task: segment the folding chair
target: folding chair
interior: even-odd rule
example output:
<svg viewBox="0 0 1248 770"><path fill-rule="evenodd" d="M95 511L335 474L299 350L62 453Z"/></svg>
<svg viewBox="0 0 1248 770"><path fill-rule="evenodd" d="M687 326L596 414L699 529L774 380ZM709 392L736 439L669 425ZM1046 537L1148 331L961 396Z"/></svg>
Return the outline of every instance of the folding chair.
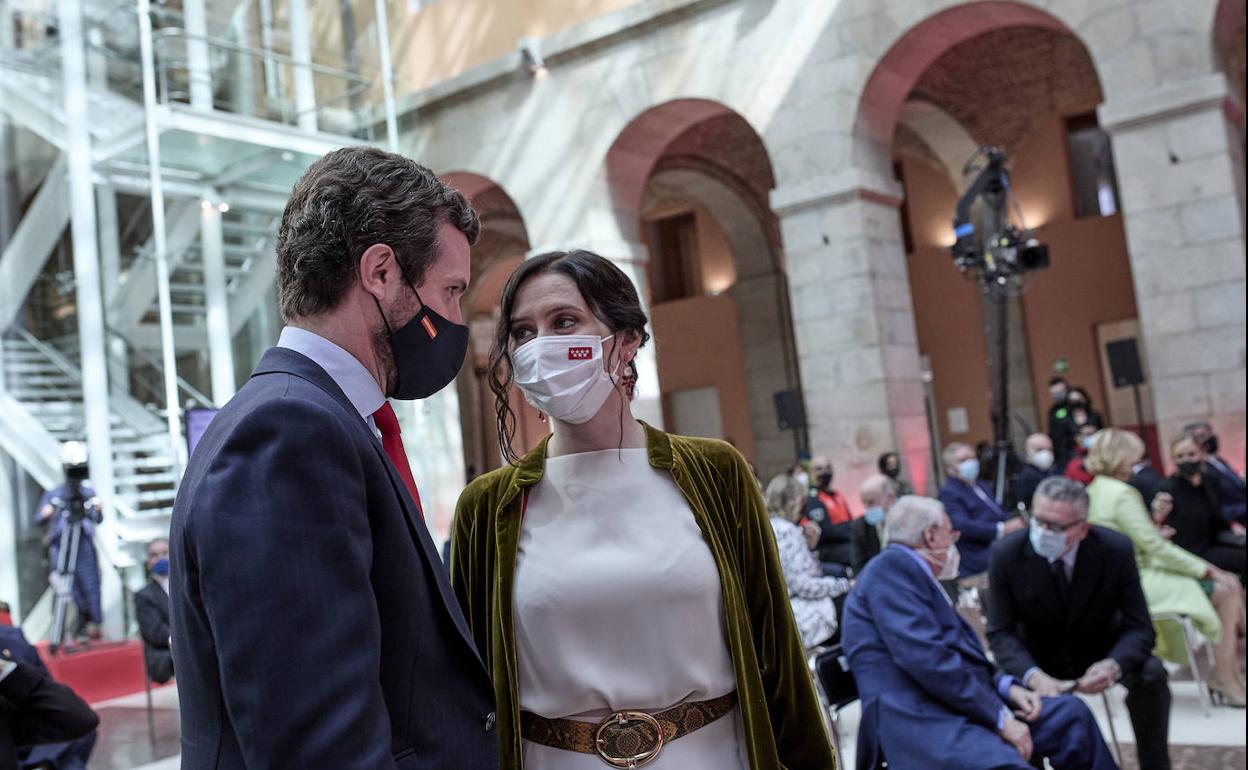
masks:
<svg viewBox="0 0 1248 770"><path fill-rule="evenodd" d="M1161 660L1177 665L1189 667L1196 682L1202 709L1207 717L1211 712L1211 697L1206 679L1214 666L1212 647L1209 642L1196 631L1189 618L1175 614L1160 614L1151 616L1157 640L1154 652Z"/></svg>
<svg viewBox="0 0 1248 770"><path fill-rule="evenodd" d="M1114 722L1114 715L1109 694L1111 687L1101 692L1103 706L1105 710L1106 718L1110 733L1113 748L1116 761L1119 767L1123 766L1122 750Z"/></svg>
<svg viewBox="0 0 1248 770"><path fill-rule="evenodd" d="M858 699L859 695L855 679L849 669L848 662L841 645L829 647L819 647L808 651L808 662L813 673L817 692L824 705L825 725L831 735L838 759L843 761L841 741L838 725L840 711Z"/></svg>

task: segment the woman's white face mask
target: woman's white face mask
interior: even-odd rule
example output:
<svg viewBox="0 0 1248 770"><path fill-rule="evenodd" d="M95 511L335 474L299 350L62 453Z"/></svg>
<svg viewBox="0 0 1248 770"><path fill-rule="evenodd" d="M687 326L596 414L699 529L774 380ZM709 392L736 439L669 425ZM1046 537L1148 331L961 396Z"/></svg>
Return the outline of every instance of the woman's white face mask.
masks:
<svg viewBox="0 0 1248 770"><path fill-rule="evenodd" d="M600 338L594 335L547 335L534 338L511 353L514 381L530 404L551 418L571 424L582 424L593 418L602 407L616 385L617 372L608 373L604 367L603 343L615 335Z"/></svg>

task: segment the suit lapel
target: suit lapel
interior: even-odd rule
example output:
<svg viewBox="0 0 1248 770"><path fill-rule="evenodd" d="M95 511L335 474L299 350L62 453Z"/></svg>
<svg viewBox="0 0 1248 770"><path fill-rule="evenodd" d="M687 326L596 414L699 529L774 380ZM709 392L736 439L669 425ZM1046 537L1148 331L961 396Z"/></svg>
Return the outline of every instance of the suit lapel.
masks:
<svg viewBox="0 0 1248 770"><path fill-rule="evenodd" d="M1049 616L1065 620L1068 616L1068 607L1063 605L1060 598L1056 580L1053 575L1051 566L1048 561L1034 552L1029 542L1023 544L1022 552L1029 585L1033 587L1039 595L1039 600L1046 608Z"/></svg>
<svg viewBox="0 0 1248 770"><path fill-rule="evenodd" d="M449 584L449 577L424 522L418 514L414 502L377 437L366 423L335 381L317 364L309 358L295 351L283 348L271 348L264 355L252 376L274 373L290 374L306 380L324 391L355 418L349 421L367 436L386 471L399 502L410 533L424 559L448 612L460 633L473 651L479 657L464 618Z"/></svg>
<svg viewBox="0 0 1248 770"><path fill-rule="evenodd" d="M1100 580L1102 565L1102 557L1098 542L1091 533L1080 544L1071 579L1069 619L1075 620L1086 606Z"/></svg>

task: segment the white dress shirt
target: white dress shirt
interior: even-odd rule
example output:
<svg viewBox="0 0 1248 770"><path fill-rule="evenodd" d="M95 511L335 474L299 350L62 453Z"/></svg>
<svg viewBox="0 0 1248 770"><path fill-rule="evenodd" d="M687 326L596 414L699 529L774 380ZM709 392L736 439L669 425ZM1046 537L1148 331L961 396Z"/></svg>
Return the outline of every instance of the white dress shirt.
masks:
<svg viewBox="0 0 1248 770"><path fill-rule="evenodd" d="M286 326L281 333L276 346L292 350L306 356L321 367L339 387L360 415L376 433L377 429L372 416L385 402L385 395L373 376L364 365L349 352L324 337L298 327Z"/></svg>

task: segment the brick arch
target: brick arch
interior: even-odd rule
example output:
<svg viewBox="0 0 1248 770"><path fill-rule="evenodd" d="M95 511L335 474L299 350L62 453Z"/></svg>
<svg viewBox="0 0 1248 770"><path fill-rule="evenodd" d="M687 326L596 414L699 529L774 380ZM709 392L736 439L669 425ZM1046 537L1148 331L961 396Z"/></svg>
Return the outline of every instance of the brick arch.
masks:
<svg viewBox="0 0 1248 770"><path fill-rule="evenodd" d="M1074 34L1063 22L1047 12L1025 3L985 0L983 2L959 4L929 16L911 27L892 44L869 76L860 96L853 130L855 142L860 148L855 156L881 155L887 157L905 102L924 74L950 49L977 36L999 29L1022 26L1043 28Z"/></svg>
<svg viewBox="0 0 1248 770"><path fill-rule="evenodd" d="M476 211L481 221L481 234L472 251L472 277L474 284L497 263L528 252L531 246L524 218L515 202L502 186L487 176L468 171L456 171L440 175L442 181L458 190L465 196ZM474 286L470 291L470 297L475 290Z"/></svg>
<svg viewBox="0 0 1248 770"><path fill-rule="evenodd" d="M630 121L619 134L607 152L605 164L607 182L620 231L630 237L637 237L642 202L648 182L661 161L675 142L706 121L731 115L740 116L728 106L708 99L677 99L651 107ZM761 138L751 126L752 140L767 154ZM766 174L772 175L769 160Z"/></svg>

